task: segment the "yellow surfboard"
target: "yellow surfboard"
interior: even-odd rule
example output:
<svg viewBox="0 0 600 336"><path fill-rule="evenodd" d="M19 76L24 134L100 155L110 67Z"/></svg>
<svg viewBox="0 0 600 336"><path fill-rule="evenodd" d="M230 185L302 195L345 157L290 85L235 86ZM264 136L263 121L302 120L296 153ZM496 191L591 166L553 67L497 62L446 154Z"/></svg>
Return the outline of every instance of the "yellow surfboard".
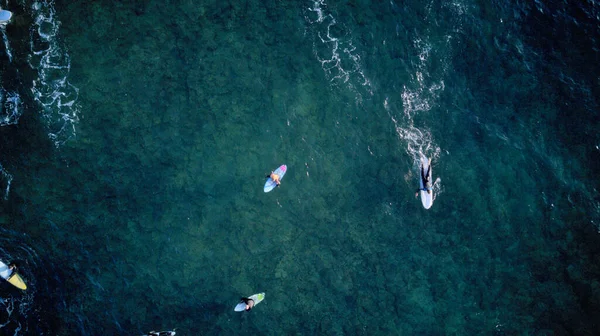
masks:
<svg viewBox="0 0 600 336"><path fill-rule="evenodd" d="M7 281L16 287L20 289L25 290L27 289L27 287L25 283L19 274L15 273L14 274L10 276L7 280Z"/></svg>
<svg viewBox="0 0 600 336"><path fill-rule="evenodd" d="M4 262L0 261L0 276L16 287L20 289L25 290L27 287L25 283L18 273L13 272Z"/></svg>

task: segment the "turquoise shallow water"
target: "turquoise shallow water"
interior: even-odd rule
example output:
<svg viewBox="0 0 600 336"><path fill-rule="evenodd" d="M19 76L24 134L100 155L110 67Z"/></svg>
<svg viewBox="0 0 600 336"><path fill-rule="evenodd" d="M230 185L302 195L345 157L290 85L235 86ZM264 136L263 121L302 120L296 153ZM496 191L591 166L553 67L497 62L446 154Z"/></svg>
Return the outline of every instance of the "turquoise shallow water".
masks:
<svg viewBox="0 0 600 336"><path fill-rule="evenodd" d="M3 111L9 118L0 129L2 149L1 260L17 262L30 287L24 294L4 283L0 288L0 325L5 334L67 335L134 334L177 328L177 335L252 334L363 335L593 335L599 333L600 296L598 162L598 4L442 2L229 2L21 2L4 6L16 14L4 31L5 47L2 56ZM418 158L423 154L433 158L435 205L427 211L413 195L418 185ZM281 187L266 195L262 190L266 173L284 163L289 167ZM233 313L238 298L265 291L267 298L250 313Z"/></svg>

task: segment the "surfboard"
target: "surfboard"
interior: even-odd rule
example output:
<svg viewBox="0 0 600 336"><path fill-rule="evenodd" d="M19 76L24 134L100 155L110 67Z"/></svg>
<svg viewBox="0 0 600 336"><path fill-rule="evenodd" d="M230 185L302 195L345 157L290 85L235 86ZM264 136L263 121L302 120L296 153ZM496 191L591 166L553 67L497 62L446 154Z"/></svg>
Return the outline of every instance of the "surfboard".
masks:
<svg viewBox="0 0 600 336"><path fill-rule="evenodd" d="M1 10L0 8L0 24L6 24L10 20L12 16L12 12L5 10Z"/></svg>
<svg viewBox="0 0 600 336"><path fill-rule="evenodd" d="M275 181L269 177L266 182L264 186L264 191L265 193L269 192L274 189L277 185ZM273 173L279 175L279 178L280 182L281 182L287 170L287 166L285 165L281 165L281 166L277 168Z"/></svg>
<svg viewBox="0 0 600 336"><path fill-rule="evenodd" d="M432 205L433 201L433 190L429 193L423 190L426 186L423 184L423 180L421 177L421 170L419 170L420 191L420 195L423 207L428 210ZM432 170L429 166L429 161L427 157L423 156L421 158L421 167L425 173L429 169L428 179L432 184Z"/></svg>
<svg viewBox="0 0 600 336"><path fill-rule="evenodd" d="M147 334L141 336L172 336L176 335L176 333L173 329L173 331L161 331L159 332L155 331L151 331Z"/></svg>
<svg viewBox="0 0 600 336"><path fill-rule="evenodd" d="M265 293L257 293L259 294L255 294L247 298L251 299L255 302L254 306L255 306L259 303L264 300L265 296ZM245 311L246 304L243 302L239 302L234 309L234 311L238 312Z"/></svg>
<svg viewBox="0 0 600 336"><path fill-rule="evenodd" d="M8 265L7 265L1 261L0 262L0 276L16 287L23 290L27 289L27 287L25 283L18 273L13 273L13 271L9 269Z"/></svg>

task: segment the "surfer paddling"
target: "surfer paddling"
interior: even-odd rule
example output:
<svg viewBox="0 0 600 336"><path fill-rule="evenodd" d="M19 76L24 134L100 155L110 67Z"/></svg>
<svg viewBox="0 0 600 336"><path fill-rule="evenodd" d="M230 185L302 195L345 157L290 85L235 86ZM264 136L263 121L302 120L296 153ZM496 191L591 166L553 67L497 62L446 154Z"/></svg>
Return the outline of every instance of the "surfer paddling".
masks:
<svg viewBox="0 0 600 336"><path fill-rule="evenodd" d="M265 176L268 178L270 178L276 183L276 187L278 187L279 186L281 182L280 181L280 176L272 171L269 175Z"/></svg>
<svg viewBox="0 0 600 336"><path fill-rule="evenodd" d="M432 191L432 185L430 180L431 176L430 177L431 163L431 158L429 158L428 163L427 172L424 171L424 168L422 163L420 168L421 174L421 179L423 187L418 188L416 192L415 197L418 197L420 191L424 191L431 195Z"/></svg>
<svg viewBox="0 0 600 336"><path fill-rule="evenodd" d="M272 171L268 174L266 176L267 180L265 182L264 187L263 189L265 193L269 192L278 187L281 185L281 182L286 173L287 167L286 165L281 165L276 169Z"/></svg>
<svg viewBox="0 0 600 336"><path fill-rule="evenodd" d="M151 331L145 336L172 336L176 335L176 332L174 331L161 331L159 332L155 331Z"/></svg>
<svg viewBox="0 0 600 336"><path fill-rule="evenodd" d="M249 311L254 307L255 303L253 299L249 298L243 297L240 302L245 304L245 311Z"/></svg>
<svg viewBox="0 0 600 336"><path fill-rule="evenodd" d="M8 280L17 274L18 269L15 263L11 263L8 267L11 272L11 273L7 279Z"/></svg>
<svg viewBox="0 0 600 336"><path fill-rule="evenodd" d="M259 294L255 294L248 297L242 297L237 305L235 306L234 311L239 312L250 311L254 306L263 301L265 297L265 293L257 293Z"/></svg>

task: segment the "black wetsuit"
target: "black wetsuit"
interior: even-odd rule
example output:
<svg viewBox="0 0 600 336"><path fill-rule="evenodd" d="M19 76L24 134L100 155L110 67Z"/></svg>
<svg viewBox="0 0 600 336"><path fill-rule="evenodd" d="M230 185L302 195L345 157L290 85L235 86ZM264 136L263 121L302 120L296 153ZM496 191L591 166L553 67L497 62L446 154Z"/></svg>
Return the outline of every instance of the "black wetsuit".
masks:
<svg viewBox="0 0 600 336"><path fill-rule="evenodd" d="M17 274L18 269L16 265L13 263L9 265L9 268L12 272L6 280L8 280L10 279Z"/></svg>
<svg viewBox="0 0 600 336"><path fill-rule="evenodd" d="M428 169L426 174L424 174L423 166L421 164L421 177L423 184L424 187L422 188L418 187L417 192L422 191L420 190L427 191L428 191L427 186L429 182L428 177L429 179L429 174L431 166L430 164L428 167Z"/></svg>
<svg viewBox="0 0 600 336"><path fill-rule="evenodd" d="M251 301L254 303L254 299L253 301L252 299L243 297L242 299L241 297L241 302L244 302L247 306L248 304L249 308L245 310L248 311L252 309L252 305L251 307L249 303Z"/></svg>

